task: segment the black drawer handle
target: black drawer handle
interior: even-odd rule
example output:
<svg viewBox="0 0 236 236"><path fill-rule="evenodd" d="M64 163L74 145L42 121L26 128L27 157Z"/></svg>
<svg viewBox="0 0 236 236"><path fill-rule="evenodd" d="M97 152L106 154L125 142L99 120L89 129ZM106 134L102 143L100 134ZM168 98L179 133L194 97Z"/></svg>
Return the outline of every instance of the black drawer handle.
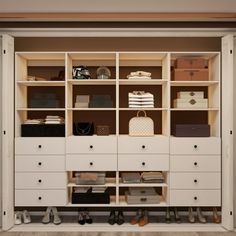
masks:
<svg viewBox="0 0 236 236"><path fill-rule="evenodd" d="M194 165L197 166L197 162L194 162Z"/></svg>
<svg viewBox="0 0 236 236"><path fill-rule="evenodd" d="M42 197L38 197L38 200L42 200Z"/></svg>
<svg viewBox="0 0 236 236"><path fill-rule="evenodd" d="M197 179L194 179L194 183L197 183L198 182Z"/></svg>
<svg viewBox="0 0 236 236"><path fill-rule="evenodd" d="M42 162L38 162L38 165L41 166L42 164Z"/></svg>
<svg viewBox="0 0 236 236"><path fill-rule="evenodd" d="M142 165L145 166L145 162L142 162Z"/></svg>
<svg viewBox="0 0 236 236"><path fill-rule="evenodd" d="M195 150L198 146L196 145L194 145Z"/></svg>
<svg viewBox="0 0 236 236"><path fill-rule="evenodd" d="M140 198L141 202L146 202L147 200L147 198L141 198L141 200Z"/></svg>
<svg viewBox="0 0 236 236"><path fill-rule="evenodd" d="M144 145L142 145L142 149L145 149L147 147Z"/></svg>
<svg viewBox="0 0 236 236"><path fill-rule="evenodd" d="M195 195L194 200L197 200L197 197Z"/></svg>
<svg viewBox="0 0 236 236"><path fill-rule="evenodd" d="M93 145L90 145L90 149L93 149Z"/></svg>
<svg viewBox="0 0 236 236"><path fill-rule="evenodd" d="M93 166L93 162L90 162L90 166Z"/></svg>
<svg viewBox="0 0 236 236"><path fill-rule="evenodd" d="M37 181L40 183L43 181L40 179Z"/></svg>
<svg viewBox="0 0 236 236"><path fill-rule="evenodd" d="M42 148L42 145L38 145L38 148Z"/></svg>

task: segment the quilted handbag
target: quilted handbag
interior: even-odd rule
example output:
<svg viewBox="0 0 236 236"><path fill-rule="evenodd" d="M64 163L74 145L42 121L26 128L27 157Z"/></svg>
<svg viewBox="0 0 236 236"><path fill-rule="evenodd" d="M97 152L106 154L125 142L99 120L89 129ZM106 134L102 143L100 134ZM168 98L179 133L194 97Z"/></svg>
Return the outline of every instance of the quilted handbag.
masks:
<svg viewBox="0 0 236 236"><path fill-rule="evenodd" d="M130 119L129 124L129 135L132 136L153 136L154 134L154 124L153 120L149 117L147 117L147 115L145 111L141 110L137 112L137 116ZM144 114L144 116L139 116L140 112L143 112Z"/></svg>

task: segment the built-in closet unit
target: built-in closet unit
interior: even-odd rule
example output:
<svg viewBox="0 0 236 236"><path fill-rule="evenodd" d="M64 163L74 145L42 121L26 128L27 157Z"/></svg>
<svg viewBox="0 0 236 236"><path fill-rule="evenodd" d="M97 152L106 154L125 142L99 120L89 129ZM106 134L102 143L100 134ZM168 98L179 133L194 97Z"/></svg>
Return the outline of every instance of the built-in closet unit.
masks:
<svg viewBox="0 0 236 236"><path fill-rule="evenodd" d="M2 59L3 71L2 75L3 109L2 129L3 159L3 229L25 230L38 226L42 222L14 227L14 209L32 208L41 210L48 206L56 206L65 209L80 207L102 208L106 211L112 208L133 209L140 207L150 209L155 208L157 212L168 207L178 207L185 209L192 207L218 208L223 216L221 225L206 224L206 231L208 226L217 230L233 228L233 125L233 95L234 49L235 41L232 35L222 37L222 50L214 51L210 50L152 51L97 50L91 51L76 50L60 51L14 51L12 36L2 35ZM86 172L101 171L106 172L106 183L100 187L108 188L110 199L109 204L72 204L72 193L74 188L82 188L86 186L76 184L74 172ZM147 114L154 122L154 137L129 137L129 119L136 116L138 108L128 108L128 92L144 90L154 95L154 108L144 108ZM65 119L65 137L22 137L21 127L26 119L45 118L48 115L58 115ZM205 58L208 63L209 76L207 81L175 81L172 72L177 59L186 57ZM160 196L160 203L128 205L125 196L128 187L154 187ZM174 102L180 91L202 91L208 100L208 108L176 108ZM148 183L126 184L121 181L122 172L143 172L145 171L161 171L165 178L164 183ZM210 137L188 138L174 137L175 124L210 124ZM75 108L76 95L86 95L104 95L109 94L113 102L112 108ZM85 121L93 122L95 126L100 125L108 125L110 129L110 136L99 136L95 134L91 136L73 136L73 123ZM49 107L36 107L29 105L35 93L54 93L58 100L58 105ZM72 76L73 66L86 65L91 72L91 80L75 80ZM152 80L130 80L125 77L134 70L151 71ZM61 69L65 71L65 80L28 81L27 76L35 76L48 78L59 73ZM96 69L100 66L108 66L111 72L111 78L107 80L96 80ZM75 230L85 230L80 225L63 223L52 230L71 227ZM158 231L158 227L166 226L157 222L144 227L145 230ZM96 223L96 230L111 230L107 223ZM126 223L116 230L140 230ZM198 223L192 226L196 231L202 227ZM188 224L184 223L178 227L183 230ZM92 225L86 229L94 230Z"/></svg>

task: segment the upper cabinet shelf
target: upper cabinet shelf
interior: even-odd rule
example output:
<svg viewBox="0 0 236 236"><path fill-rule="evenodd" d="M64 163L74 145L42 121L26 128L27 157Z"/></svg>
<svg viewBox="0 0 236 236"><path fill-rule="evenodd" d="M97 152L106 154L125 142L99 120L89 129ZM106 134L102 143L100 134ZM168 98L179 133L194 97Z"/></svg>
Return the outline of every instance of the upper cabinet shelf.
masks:
<svg viewBox="0 0 236 236"><path fill-rule="evenodd" d="M68 82L73 85L114 85L116 84L116 80L114 79L106 79L102 80L96 79L80 80L74 79L69 79Z"/></svg>
<svg viewBox="0 0 236 236"><path fill-rule="evenodd" d="M26 86L65 86L65 81L17 81L18 86L19 85Z"/></svg>

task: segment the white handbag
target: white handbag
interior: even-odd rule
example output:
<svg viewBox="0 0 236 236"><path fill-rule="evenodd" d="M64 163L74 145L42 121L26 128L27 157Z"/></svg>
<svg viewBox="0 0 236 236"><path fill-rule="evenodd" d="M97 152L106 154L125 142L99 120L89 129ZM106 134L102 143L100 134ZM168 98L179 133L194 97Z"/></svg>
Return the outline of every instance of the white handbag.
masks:
<svg viewBox="0 0 236 236"><path fill-rule="evenodd" d="M130 119L129 124L129 135L132 136L153 136L154 134L154 124L153 120L149 117L147 117L147 115L145 111L141 110L137 112L137 116ZM140 112L143 112L144 114L144 116L139 116Z"/></svg>

